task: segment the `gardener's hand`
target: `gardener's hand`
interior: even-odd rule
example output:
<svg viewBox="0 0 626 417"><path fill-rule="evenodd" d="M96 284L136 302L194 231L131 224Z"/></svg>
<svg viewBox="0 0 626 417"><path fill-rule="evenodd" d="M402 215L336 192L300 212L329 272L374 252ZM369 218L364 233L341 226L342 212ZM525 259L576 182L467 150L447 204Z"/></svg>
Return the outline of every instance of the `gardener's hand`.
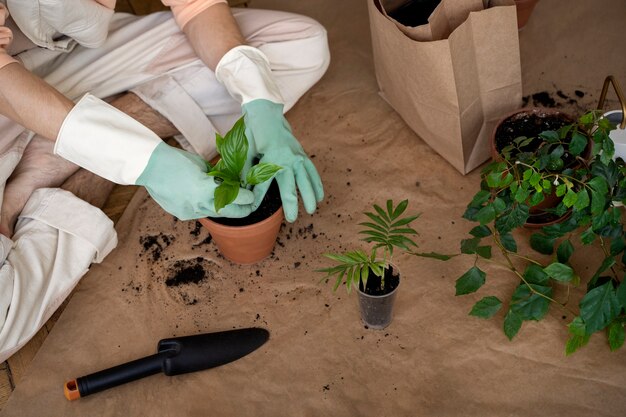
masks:
<svg viewBox="0 0 626 417"><path fill-rule="evenodd" d="M246 135L254 151L249 153L249 157L260 156L260 162L269 162L283 167L277 174L275 178L278 184L286 220L292 222L296 220L298 213L298 205L297 190L299 190L306 212L312 214L316 209L318 202L322 201L324 194L321 179L315 167L304 151L302 147L293 135L290 127L283 115L283 106L264 99L258 99L242 105L246 127ZM254 187L255 200L253 206L254 211L260 205L272 181L267 181Z"/></svg>
<svg viewBox="0 0 626 417"><path fill-rule="evenodd" d="M279 89L275 81L267 57L258 49L250 46L242 45L230 50L222 57L215 70L216 78L223 83L231 95L242 104L242 111L247 128L246 133L249 143L248 161L244 169L249 169L252 159L258 155L261 161L273 163L283 168L276 175L286 220L292 222L296 220L298 212L297 190L299 191L306 211L311 214L315 211L317 204L324 198L323 188L319 174L294 136L283 114L283 100ZM259 206L270 184L269 182L255 186L254 192L255 196L254 209Z"/></svg>
<svg viewBox="0 0 626 417"><path fill-rule="evenodd" d="M156 147L144 171L137 180L136 184L145 186L152 198L165 210L182 220L186 220L205 217L227 217L238 218L248 216L253 210L254 195L251 191L241 188L235 201L216 212L214 208L214 192L218 185L214 178L206 175L207 169L205 160L199 156L177 148L172 147L163 142Z"/></svg>
<svg viewBox="0 0 626 417"><path fill-rule="evenodd" d="M218 185L213 177L206 176L207 165L201 157L168 145L150 130L119 110L91 95L87 94L77 103L64 120L55 145L55 153L76 164L118 184L133 184L145 186L155 201L167 211L182 220L187 220L205 217L245 217L251 213L255 195L250 191L240 188L237 199L216 213L214 207L214 190Z"/></svg>

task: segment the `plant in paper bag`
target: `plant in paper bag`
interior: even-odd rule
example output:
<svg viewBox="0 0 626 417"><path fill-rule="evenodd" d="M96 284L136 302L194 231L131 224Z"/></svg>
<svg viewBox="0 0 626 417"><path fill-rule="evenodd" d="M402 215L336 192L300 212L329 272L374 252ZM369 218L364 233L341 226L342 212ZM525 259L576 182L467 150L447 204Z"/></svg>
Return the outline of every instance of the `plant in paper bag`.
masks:
<svg viewBox="0 0 626 417"><path fill-rule="evenodd" d="M593 333L601 332L606 335L611 351L620 348L624 344L626 316L626 285L624 278L626 259L626 237L623 225L623 209L619 207L626 199L626 166L621 159L613 161L614 145L608 134L615 127L597 111L585 113L575 122L553 131L545 131L535 138L519 137L502 152L503 160L493 162L482 171L481 188L468 205L463 217L478 224L470 231L470 237L461 241L460 252L474 258L474 265L456 280L456 295L467 295L478 291L486 282L487 274L482 268L482 264L493 263L503 266L510 272L491 276L491 280L512 278L516 285L508 301L504 302L494 295L487 295L476 303L469 314L484 319L492 318L504 307L503 331L510 340L517 335L524 321L543 319L551 305L558 306L574 318L568 325L569 338L566 344L566 354L570 354L586 344ZM540 203L550 194L556 194L559 202L550 211L562 220L531 232L523 227L529 218L531 207ZM585 264L592 266L591 273L576 270L571 263L585 246L595 246L601 254L597 259L584 259ZM531 250L523 252L518 249L518 240L528 238ZM588 141L591 145L590 158L582 157ZM537 142L536 146L527 148L533 142ZM573 297L581 292L583 297Z"/></svg>

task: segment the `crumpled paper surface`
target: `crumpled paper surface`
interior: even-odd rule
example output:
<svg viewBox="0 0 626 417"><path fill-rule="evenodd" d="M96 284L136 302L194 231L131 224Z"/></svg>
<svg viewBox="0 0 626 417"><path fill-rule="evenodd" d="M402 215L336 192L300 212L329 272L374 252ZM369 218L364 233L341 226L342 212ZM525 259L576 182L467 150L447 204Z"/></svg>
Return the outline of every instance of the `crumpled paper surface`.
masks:
<svg viewBox="0 0 626 417"><path fill-rule="evenodd" d="M554 307L542 322L526 322L512 343L502 334L503 310L488 322L467 315L473 304L485 295L509 296L517 283L495 267L488 268L488 282L478 294L455 298L453 281L471 266L472 259L458 257L448 262L399 256L395 259L403 274L393 323L383 331L366 330L359 320L356 294L334 293L314 269L330 265L320 253L359 247L358 222L365 220L361 212L377 201L410 199L409 210L423 213L415 223L421 251L453 252L472 226L460 217L479 183L479 171L463 177L419 139L378 95L371 53L366 3L361 0L292 2L255 0L253 6L295 11L315 17L328 28L333 62L326 76L287 114L295 133L320 170L328 195L313 217L302 213L296 223L283 226L273 256L254 266L235 266L218 255L206 232L193 222L179 222L163 212L142 190L137 193L117 226L121 244L102 264L92 266L0 416L12 416L356 416L622 416L626 414L626 362L623 351L610 353L603 335L594 335L589 345L567 359L563 354L570 316ZM619 0L597 2L542 0L520 35L524 92L529 103L550 100L573 112L596 104L604 77L612 72L626 85L626 61L622 44L626 5ZM271 339L254 353L220 368L174 377L156 375L69 403L63 396L64 381L154 353L158 340L164 338L259 325L271 331ZM590 250L577 265L591 276L599 261ZM179 273L187 267L197 282L184 282ZM606 108L617 108L614 95Z"/></svg>

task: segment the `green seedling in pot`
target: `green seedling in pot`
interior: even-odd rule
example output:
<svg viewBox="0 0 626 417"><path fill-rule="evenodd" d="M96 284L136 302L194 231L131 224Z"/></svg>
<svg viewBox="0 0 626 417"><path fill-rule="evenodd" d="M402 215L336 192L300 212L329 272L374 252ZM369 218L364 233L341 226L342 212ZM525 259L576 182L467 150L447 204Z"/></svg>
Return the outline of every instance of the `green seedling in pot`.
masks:
<svg viewBox="0 0 626 417"><path fill-rule="evenodd" d="M373 206L375 212L367 212L363 213L372 221L358 223L365 228L358 232L366 236L363 241L374 244L369 253L362 249L357 249L353 251L347 251L342 254L327 253L323 255L339 264L338 265L317 270L327 274L322 280L335 276L334 292L345 281L347 291L350 292L352 287L361 285L365 290L370 272L380 278L380 290L385 291L385 271L389 268L394 252L394 248L406 251L410 251L412 247L417 246L410 236L417 235L416 231L410 227L410 223L419 217L419 214L402 217L408 205L408 200L404 200L395 207L392 200L386 200L386 210L375 204Z"/></svg>
<svg viewBox="0 0 626 417"><path fill-rule="evenodd" d="M237 199L240 187L249 189L253 186L269 180L283 167L269 163L260 163L252 166L243 177L243 170L246 162L249 146L245 131L244 120L242 116L224 137L216 133L217 151L221 157L214 167L207 161L208 175L215 177L220 184L215 190L214 203L216 212Z"/></svg>

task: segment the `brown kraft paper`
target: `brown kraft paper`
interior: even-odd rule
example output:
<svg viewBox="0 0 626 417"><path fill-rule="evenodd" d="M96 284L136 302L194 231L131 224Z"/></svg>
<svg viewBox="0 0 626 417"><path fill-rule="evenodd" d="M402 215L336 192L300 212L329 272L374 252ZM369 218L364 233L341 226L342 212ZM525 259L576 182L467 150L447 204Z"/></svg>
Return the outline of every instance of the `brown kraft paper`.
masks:
<svg viewBox="0 0 626 417"><path fill-rule="evenodd" d="M488 159L489 155L488 137L496 122L504 114L521 106L522 92L520 56L515 6L512 0L491 1L492 7L482 10L482 1L469 0L463 1L443 0L431 16L428 25L433 39L440 40L420 41L409 38L414 30L422 40L425 33L417 28L398 29L399 23L385 16L383 9L386 0L370 0L368 3L375 69L381 96L395 109L409 126L430 146L462 174L466 174Z"/></svg>

